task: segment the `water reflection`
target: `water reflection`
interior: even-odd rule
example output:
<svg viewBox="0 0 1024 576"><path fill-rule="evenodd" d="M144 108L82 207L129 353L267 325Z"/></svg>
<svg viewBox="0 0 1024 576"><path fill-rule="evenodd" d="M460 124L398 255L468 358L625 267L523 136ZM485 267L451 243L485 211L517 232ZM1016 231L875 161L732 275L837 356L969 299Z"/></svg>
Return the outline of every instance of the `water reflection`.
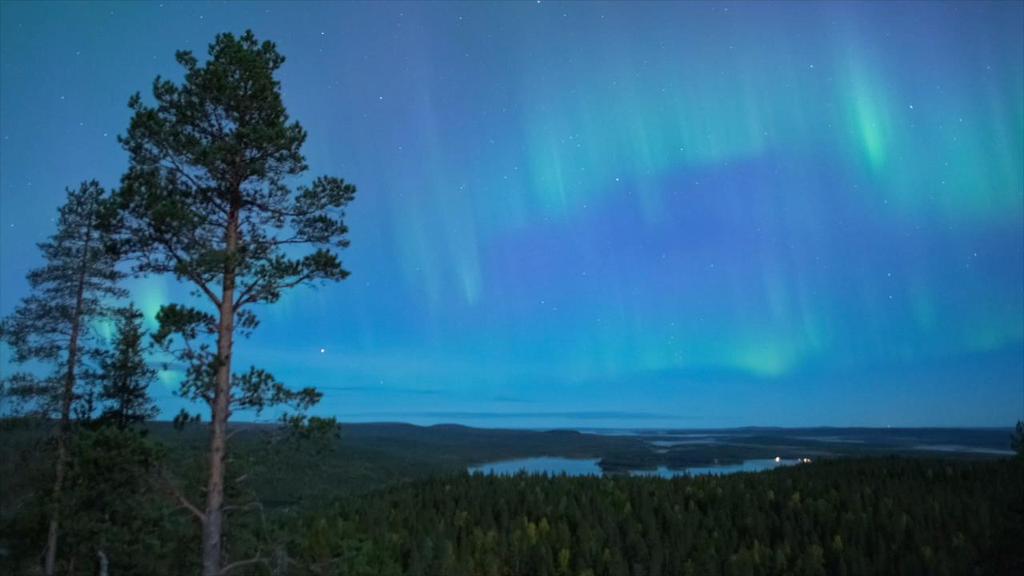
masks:
<svg viewBox="0 0 1024 576"><path fill-rule="evenodd" d="M522 472L530 474L581 476L598 476L602 474L598 459L576 459L557 457L535 457L486 463L469 467L467 472L500 475L512 475ZM737 464L689 467L680 469L672 469L662 466L652 470L630 470L629 474L635 476L653 476L668 478L684 475L723 475L742 472L759 472L800 463L798 459L752 459Z"/></svg>
<svg viewBox="0 0 1024 576"><path fill-rule="evenodd" d="M486 463L469 467L468 472L473 473L504 475L512 475L522 472L533 474L581 476L595 476L603 474L597 459L575 459L556 457L535 457Z"/></svg>

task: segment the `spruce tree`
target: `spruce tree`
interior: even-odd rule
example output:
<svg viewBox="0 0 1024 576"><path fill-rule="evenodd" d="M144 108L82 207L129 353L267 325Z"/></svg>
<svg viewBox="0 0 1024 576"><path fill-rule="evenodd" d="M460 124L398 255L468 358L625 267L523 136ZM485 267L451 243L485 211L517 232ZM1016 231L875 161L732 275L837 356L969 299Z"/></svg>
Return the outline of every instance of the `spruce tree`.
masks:
<svg viewBox="0 0 1024 576"><path fill-rule="evenodd" d="M62 527L65 544L61 549L65 561L84 568L99 563L99 574L157 574L159 566L153 564L161 550L169 545L161 539L181 538L184 534L172 532L166 524L167 498L157 474L163 455L163 448L146 437L143 430L136 428L118 428L116 421L100 421L96 427L84 427L74 436L69 448L66 494L63 504L65 521ZM106 564L111 568L106 573L102 569Z"/></svg>
<svg viewBox="0 0 1024 576"><path fill-rule="evenodd" d="M1024 459L1024 421L1017 421L1014 431L1011 435L1011 448L1019 458Z"/></svg>
<svg viewBox="0 0 1024 576"><path fill-rule="evenodd" d="M0 325L0 335L12 348L14 362L44 365L52 370L47 376L37 378L26 372L13 375L8 381L9 393L17 397L45 418L57 418L56 449L44 567L45 575L50 576L56 571L57 549L60 530L60 514L74 415L88 412L79 409L86 398L80 376L85 361L98 343L96 332L90 329L91 323L109 315L108 301L125 294L116 284L121 275L117 270L118 259L108 232L115 216L109 197L96 181L81 183L78 189L69 189L66 203L60 208L56 232L39 246L46 263L28 274L31 292Z"/></svg>
<svg viewBox="0 0 1024 576"><path fill-rule="evenodd" d="M121 430L143 423L159 413L148 392L149 385L155 380L156 371L147 364L145 357L146 345L144 341L146 334L142 324L143 314L132 305L117 311L116 331L111 348L101 354L100 369L97 375L100 384L99 399L103 406L98 420L103 424L111 424Z"/></svg>
<svg viewBox="0 0 1024 576"><path fill-rule="evenodd" d="M354 198L355 187L336 177L319 177L304 185L290 184L308 170L301 149L307 134L297 122L289 121L274 74L285 61L272 42L259 42L251 31L239 37L221 33L208 48L209 59L202 65L191 52L177 52L177 60L184 68L184 81L179 84L157 77L153 85L153 104L146 104L138 93L129 100L133 115L127 134L119 139L130 156L130 166L123 178L120 198L125 220L123 230L138 273L167 273L191 285L206 309L168 305L160 313L162 342L187 343L179 351L190 367L181 392L210 406L211 422L205 507L189 506L202 525L202 574L212 576L239 564L223 559L222 541L228 420L233 410L259 410L281 402L304 408L316 402L320 395L311 388L294 393L265 371L253 368L242 374L232 374L232 354L236 333L254 330L258 321L250 306L275 302L290 288L321 281L337 281L347 277L337 253L348 245L344 208Z"/></svg>

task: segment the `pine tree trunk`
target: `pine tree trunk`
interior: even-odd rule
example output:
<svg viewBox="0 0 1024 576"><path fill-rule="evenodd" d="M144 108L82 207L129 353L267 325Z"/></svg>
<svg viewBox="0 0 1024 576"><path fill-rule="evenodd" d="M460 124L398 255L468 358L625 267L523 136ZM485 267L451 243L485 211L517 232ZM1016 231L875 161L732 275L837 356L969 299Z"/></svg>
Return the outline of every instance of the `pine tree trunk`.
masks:
<svg viewBox="0 0 1024 576"><path fill-rule="evenodd" d="M97 555L99 563L99 569L98 576L109 576L108 568L109 564L108 558L103 550L97 550Z"/></svg>
<svg viewBox="0 0 1024 576"><path fill-rule="evenodd" d="M233 257L237 242L238 211L234 209L229 217L226 235L227 260L225 267L219 315L218 350L218 364L212 413L210 448L210 464L205 515L202 534L202 576L219 576L221 569L225 463L227 422L230 414L230 385L233 330L235 275Z"/></svg>
<svg viewBox="0 0 1024 576"><path fill-rule="evenodd" d="M59 531L60 510L67 457L67 445L70 438L71 424L70 419L76 379L76 367L78 359L78 345L83 309L84 292L88 253L92 234L90 230L87 234L83 249L82 264L79 274L76 290L76 299L68 350L68 362L61 404L61 411L57 444L57 454L55 476L51 500L51 512L48 530L44 570L45 576L54 576L56 567L56 555Z"/></svg>
<svg viewBox="0 0 1024 576"><path fill-rule="evenodd" d="M55 477L51 498L51 508L47 539L44 572L46 576L51 576L55 575L56 559L56 552L58 540L60 507L67 454L66 444L70 426L70 403L68 391L72 389L72 385L66 384L62 406L60 428L57 438L57 453Z"/></svg>

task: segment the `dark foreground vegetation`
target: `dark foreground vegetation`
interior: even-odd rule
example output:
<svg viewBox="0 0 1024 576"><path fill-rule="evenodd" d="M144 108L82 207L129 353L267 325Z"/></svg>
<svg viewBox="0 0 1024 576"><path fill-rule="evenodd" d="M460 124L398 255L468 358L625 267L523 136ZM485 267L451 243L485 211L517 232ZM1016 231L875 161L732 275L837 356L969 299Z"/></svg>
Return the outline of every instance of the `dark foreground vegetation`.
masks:
<svg viewBox="0 0 1024 576"><path fill-rule="evenodd" d="M459 476L426 481L343 502L326 510L302 516L288 532L294 537L291 552L304 561L309 573L342 574L459 574L604 575L769 574L1020 574L1023 568L1021 543L1024 539L1024 469L1020 462L958 463L897 459L828 462L768 473L678 479Z"/></svg>
<svg viewBox="0 0 1024 576"><path fill-rule="evenodd" d="M370 428L352 447L341 450L342 443L241 433L233 469L246 478L228 485L225 573L263 575L521 575L852 574L1016 574L1024 568L1024 461L1017 459L975 461L896 458L838 459L758 474L674 479L631 477L497 477L446 473L443 456L422 474L397 465L410 450L391 446ZM176 437L164 428L145 435L106 428L81 431L73 448L63 517L65 559L60 574L100 574L100 550L111 574L197 574L202 526L177 496L198 497L184 488L203 475L199 426ZM0 574L38 574L48 515L46 494L33 492L51 473L40 434L8 423L4 437L4 495L0 545ZM321 478L347 461L355 472L332 488ZM367 489L375 481L387 487Z"/></svg>

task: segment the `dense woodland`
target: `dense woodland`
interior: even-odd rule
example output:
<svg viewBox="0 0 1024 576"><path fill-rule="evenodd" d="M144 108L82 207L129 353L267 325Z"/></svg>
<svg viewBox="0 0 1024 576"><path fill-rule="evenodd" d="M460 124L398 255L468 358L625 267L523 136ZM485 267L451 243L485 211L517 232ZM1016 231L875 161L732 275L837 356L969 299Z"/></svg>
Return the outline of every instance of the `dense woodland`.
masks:
<svg viewBox="0 0 1024 576"><path fill-rule="evenodd" d="M441 473L372 490L327 490L317 482L318 466L346 463L320 441L282 436L248 441L234 469L254 475L258 489L244 481L230 485L225 550L230 573L269 575L477 575L890 574L1015 574L1024 566L1024 460L959 461L900 458L840 459L763 473L699 478L492 476ZM201 450L185 446L187 436L154 436L103 426L77 434L64 509L64 574L99 574L98 550L103 550L110 574L190 574L198 571L199 524L177 499L168 478L201 477ZM0 573L35 574L46 529L46 494L34 494L21 485L22 498L3 512ZM17 462L21 483L43 485L53 470L44 465L46 447L27 440L23 423L6 422L5 439L15 438L21 426L20 450L6 456ZM280 495L306 482L317 486L319 494L283 503ZM272 485L257 482L270 469L289 470Z"/></svg>
<svg viewBox="0 0 1024 576"><path fill-rule="evenodd" d="M1020 574L1024 536L1024 469L1019 462L962 464L898 459L829 462L760 474L676 479L460 476L433 480L342 503L295 526L296 548L315 574L318 565L331 574L529 574L533 575L838 574Z"/></svg>

